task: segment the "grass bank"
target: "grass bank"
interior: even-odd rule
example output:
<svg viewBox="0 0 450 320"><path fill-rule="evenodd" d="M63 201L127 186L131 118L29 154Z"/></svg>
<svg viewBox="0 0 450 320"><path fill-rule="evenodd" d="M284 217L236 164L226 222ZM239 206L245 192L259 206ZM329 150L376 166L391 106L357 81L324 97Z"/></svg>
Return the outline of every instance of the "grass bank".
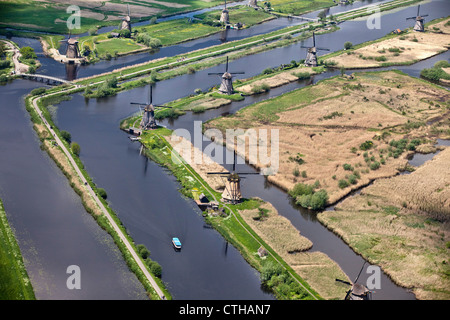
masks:
<svg viewBox="0 0 450 320"><path fill-rule="evenodd" d="M209 210L204 212L205 221L217 230L234 246L239 250L248 263L260 272L263 285L267 286L279 299L305 299L340 298L346 292L339 292L340 288L334 286L334 276L346 276L328 257L319 253L312 253L302 252L310 248L310 241L301 236L288 220L278 215L272 206L259 199L244 199L242 203L236 205L226 204L221 201L221 192L210 187L210 179L199 167L188 164L173 147L170 141L171 130L163 128L145 132L141 137L141 142L145 148L145 153L149 158L170 170L178 180L181 186L180 192L188 197L195 198L195 194L204 193L210 200L219 202L219 213L222 208L224 214L215 214ZM286 232L291 232L295 240L277 238L275 230L281 228ZM257 212L263 212L264 216L255 226L253 218L257 216ZM131 119L122 123L122 130L135 121ZM263 248L269 255L261 257L256 253ZM303 275L308 277L308 283L303 279ZM320 267L316 266L320 258Z"/></svg>
<svg viewBox="0 0 450 320"><path fill-rule="evenodd" d="M0 199L0 300L35 300L35 295L22 258L21 252L13 231L9 224L2 201Z"/></svg>
<svg viewBox="0 0 450 320"><path fill-rule="evenodd" d="M53 122L50 114L46 107L48 102L41 98L36 101L40 114L38 114L33 106L33 101L36 97L28 95L26 99L26 108L30 115L33 126L41 142L41 149L46 151L67 178L70 185L76 193L80 196L82 203L86 210L96 221L100 227L110 234L116 244L121 252L123 257L129 268L137 277L145 288L150 299L158 301L159 297L154 288L141 268L135 256L130 250L126 243L131 244L131 249L136 253L140 253L136 245L131 237L129 236L121 222L105 200L101 197L101 188L97 186L84 168L83 164L77 155L73 153L68 142L63 139L61 133L57 127ZM70 151L76 165L73 164L63 150L61 146L56 143L55 137L48 129L50 126L66 149ZM120 235L116 230L91 193L88 189L92 189L114 223L120 230ZM166 299L171 299L171 295L164 287L164 285L159 277L152 276L153 279L162 290ZM150 258L145 259L140 255L138 255L139 262L145 266L147 272L152 274L150 268L152 262ZM62 93L56 93L56 99L61 99ZM86 180L86 184L83 183L82 179ZM77 170L82 173L80 177ZM54 102L55 97L51 98Z"/></svg>

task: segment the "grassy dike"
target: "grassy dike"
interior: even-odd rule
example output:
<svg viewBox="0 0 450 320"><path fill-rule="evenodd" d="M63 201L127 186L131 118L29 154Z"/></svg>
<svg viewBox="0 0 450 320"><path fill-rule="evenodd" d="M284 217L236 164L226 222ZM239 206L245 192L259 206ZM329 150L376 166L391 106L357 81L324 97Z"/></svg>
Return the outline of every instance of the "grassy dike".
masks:
<svg viewBox="0 0 450 320"><path fill-rule="evenodd" d="M240 215L240 211L259 208L264 202L257 199L246 199L241 203L237 205L226 204L220 201L221 194L212 189L190 165L186 163L167 141L172 131L165 128L160 128L155 130L145 132L141 137L141 142L144 147L145 155L155 162L169 169L182 186L180 191L183 195L193 198L192 190L196 189L210 198L219 203L219 207L224 209L227 217L204 215L206 223L213 227L229 242L238 249L248 263L262 274L263 285L273 292L278 299L286 300L293 299L315 300L324 299L316 292L267 244L253 231ZM134 123L138 117L134 117L121 122L121 128L125 129L128 125ZM261 259L256 253L261 246L268 251L269 255ZM273 273L269 271L278 267L282 268ZM177 159L174 163L173 159Z"/></svg>
<svg viewBox="0 0 450 320"><path fill-rule="evenodd" d="M2 201L0 199L0 300L36 300L35 295L23 261L19 246L16 240L14 233L9 224Z"/></svg>
<svg viewBox="0 0 450 320"><path fill-rule="evenodd" d="M67 178L71 186L80 197L83 205L88 213L94 218L100 227L110 234L116 244L121 252L123 257L129 268L137 277L144 287L150 299L155 300L159 300L160 298L133 256L111 224L91 195L86 187L82 182L75 169L60 147L54 145L54 138L42 121L32 105L34 97L28 94L25 101L26 103L26 109L29 113L33 123L33 127L41 141L41 149L46 151ZM87 183L97 194L104 207L117 225L120 227L121 232L132 246L134 252L139 252L133 240L127 233L125 228L114 212L109 206L107 202L99 195L97 187L85 169L83 163L75 154L71 154L78 168L81 172ZM43 107L42 96L37 100L37 104L46 122L53 127L55 133L65 145L68 150L70 150L69 144L62 139L59 131L52 121L51 117L47 109ZM170 293L164 288L164 284L158 277L152 276L158 286L163 292L166 299L171 299ZM151 274L149 265L153 262L149 258L143 259L139 256L147 271Z"/></svg>

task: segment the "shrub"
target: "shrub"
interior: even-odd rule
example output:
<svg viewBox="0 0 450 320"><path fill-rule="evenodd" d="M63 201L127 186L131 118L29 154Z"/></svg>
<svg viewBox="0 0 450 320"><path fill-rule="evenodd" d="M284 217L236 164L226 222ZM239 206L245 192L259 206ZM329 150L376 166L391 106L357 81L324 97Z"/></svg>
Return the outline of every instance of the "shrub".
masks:
<svg viewBox="0 0 450 320"><path fill-rule="evenodd" d="M295 168L293 171L293 175L296 177L298 177L300 174L300 172L298 168Z"/></svg>
<svg viewBox="0 0 450 320"><path fill-rule="evenodd" d="M387 61L387 58L384 56L378 56L380 57L376 57L375 60L380 62L385 61Z"/></svg>
<svg viewBox="0 0 450 320"><path fill-rule="evenodd" d="M32 90L30 94L34 96L36 95L40 95L46 92L46 88L42 87L41 88L37 88Z"/></svg>
<svg viewBox="0 0 450 320"><path fill-rule="evenodd" d="M354 184L356 184L358 181L356 175L352 174L348 177L348 179L349 183Z"/></svg>
<svg viewBox="0 0 450 320"><path fill-rule="evenodd" d="M369 140L367 141L366 141L360 145L360 150L364 150L363 151L371 149L373 146L373 142Z"/></svg>
<svg viewBox="0 0 450 320"><path fill-rule="evenodd" d="M81 149L78 143L74 142L72 142L71 145L71 149L74 155L75 154L77 156L81 155L80 154Z"/></svg>
<svg viewBox="0 0 450 320"><path fill-rule="evenodd" d="M323 209L326 205L328 201L329 198L327 193L326 190L322 189L312 194L306 194L299 197L297 199L296 203L302 206L302 207L309 208L313 210L318 210Z"/></svg>
<svg viewBox="0 0 450 320"><path fill-rule="evenodd" d="M349 164L345 163L343 166L344 170L352 171L355 169Z"/></svg>
<svg viewBox="0 0 450 320"><path fill-rule="evenodd" d="M312 185L305 184L301 183L299 183L295 185L293 189L289 191L289 194L294 198L295 198L302 195L309 195L313 193L314 189Z"/></svg>
<svg viewBox="0 0 450 320"><path fill-rule="evenodd" d="M71 134L68 132L63 130L59 133L61 133L62 138L70 144L71 140Z"/></svg>
<svg viewBox="0 0 450 320"><path fill-rule="evenodd" d="M380 163L377 161L373 162L370 164L370 169L372 170L376 170L380 167Z"/></svg>
<svg viewBox="0 0 450 320"><path fill-rule="evenodd" d="M347 50L351 49L353 46L354 45L350 42L348 41L344 43L344 48Z"/></svg>
<svg viewBox="0 0 450 320"><path fill-rule="evenodd" d="M138 253L143 259L147 259L149 257L150 253L148 249L142 244L140 244L136 246L136 248Z"/></svg>
<svg viewBox="0 0 450 320"><path fill-rule="evenodd" d="M308 72L296 72L298 73L293 72L295 73L291 73L295 76L300 80L310 79L311 77L310 73Z"/></svg>
<svg viewBox="0 0 450 320"><path fill-rule="evenodd" d="M37 57L33 48L26 46L21 48L20 47L20 52L22 56L23 59L36 59Z"/></svg>
<svg viewBox="0 0 450 320"><path fill-rule="evenodd" d="M343 179L342 179L338 181L338 184L339 188L343 189L349 186L349 184L347 180Z"/></svg>
<svg viewBox="0 0 450 320"><path fill-rule="evenodd" d="M154 275L159 278L161 278L162 272L162 268L160 264L155 261L153 261L149 259L147 259L147 265L149 266L150 272Z"/></svg>
<svg viewBox="0 0 450 320"><path fill-rule="evenodd" d="M97 188L97 191L100 196L104 199L107 199L107 194L105 190L106 189L101 188Z"/></svg>

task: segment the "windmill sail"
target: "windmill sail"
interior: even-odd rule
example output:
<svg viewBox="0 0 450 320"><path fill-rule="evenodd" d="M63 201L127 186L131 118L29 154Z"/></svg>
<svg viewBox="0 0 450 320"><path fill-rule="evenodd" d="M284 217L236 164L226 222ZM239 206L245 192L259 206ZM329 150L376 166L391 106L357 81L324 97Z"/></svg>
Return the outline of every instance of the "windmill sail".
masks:
<svg viewBox="0 0 450 320"><path fill-rule="evenodd" d="M306 47L308 49L307 51L307 55L305 61L305 66L314 67L318 66L317 65L317 51L321 50L324 51L330 51L329 49L325 48L316 47L315 33L313 31L313 37L312 35L313 41L313 46L311 47ZM305 47L302 46L304 49Z"/></svg>
<svg viewBox="0 0 450 320"><path fill-rule="evenodd" d="M221 75L222 79L221 84L219 88L219 92L224 93L222 94L230 95L234 93L233 83L232 82L232 77L233 79L232 73L229 72L229 59L227 55L226 67L225 69L225 73L207 73L210 75ZM245 74L245 72L233 72L233 74Z"/></svg>
<svg viewBox="0 0 450 320"><path fill-rule="evenodd" d="M140 125L141 129L146 130L154 129L157 128L157 124L155 118L155 108L172 108L167 106L154 105L153 102L152 95L153 97L152 90L152 86L150 86L149 95L149 99L147 103L130 102L130 104L142 106L144 107L143 111L144 111Z"/></svg>

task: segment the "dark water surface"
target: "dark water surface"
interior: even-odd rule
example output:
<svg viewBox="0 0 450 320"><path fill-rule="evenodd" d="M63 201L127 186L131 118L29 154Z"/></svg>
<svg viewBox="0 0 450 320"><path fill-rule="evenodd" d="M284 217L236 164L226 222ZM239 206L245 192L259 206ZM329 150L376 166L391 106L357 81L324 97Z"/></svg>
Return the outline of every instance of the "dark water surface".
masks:
<svg viewBox="0 0 450 320"><path fill-rule="evenodd" d="M70 187L66 178L44 151L39 148L40 143L25 109L23 97L39 84L24 80L17 80L0 88L0 197L3 201L9 221L15 231L37 299L146 299L145 291L133 273L129 271L120 253L109 235L99 228L96 222L85 210L78 195ZM70 265L79 265L81 272L81 290L69 290L65 284L70 274L65 273Z"/></svg>
<svg viewBox="0 0 450 320"><path fill-rule="evenodd" d="M168 172L139 154L139 145L131 143L127 136L118 129L119 121L138 111L128 102L147 99L148 88L137 88L105 99L86 100L80 94L74 95L72 100L59 104L55 119L60 129L70 131L72 139L81 144L81 159L97 185L106 189L111 205L136 243L143 243L149 248L152 258L163 266L163 278L175 299L274 299L261 289L258 273L247 264L236 249L228 245L216 231L204 228L201 212L190 199L185 199L178 191L179 185ZM242 182L243 195L247 197L258 196L271 203L299 229L301 233L314 243L312 250L323 251L337 262L352 280L365 262L341 240L318 222L314 213L297 207L285 193L269 183L261 176L253 176ZM340 25L341 30L316 37L318 45L329 48L333 51L342 49L344 41L350 41L354 44L381 37L394 29L410 27L411 22L404 19L415 14L415 6L382 15L382 30L367 30L365 21L348 21ZM220 77L209 77L206 73L223 71L224 66L220 65L209 69L157 83L154 89L154 103L161 104L192 94L197 87L206 90L220 82ZM199 115L189 113L174 121L164 121L160 123L172 129L184 128L192 132L194 120L203 121L236 111L245 106L301 87L340 73L335 71L316 76L310 81L301 81L270 90L267 94L255 96L216 110L211 110ZM304 42L239 59L230 63L230 70L242 70L247 73L236 77L245 78L258 74L264 69L304 58L307 52L300 46L310 44L310 39ZM5 198L5 208L12 213L21 210L12 208L5 190L26 190L31 197L37 193L33 185L10 186L18 183L20 177L28 172L23 169L15 178L3 179L0 174L0 196ZM413 295L392 283L386 275L382 274L382 290L378 290L373 299L414 299ZM423 4L420 9L429 14L428 20L447 15L448 2L439 0ZM398 68L413 76L419 76L420 70L450 56L446 53L407 67ZM17 81L3 88L2 94L10 95L17 106L23 94L39 84L29 84L20 90L13 89L24 81ZM50 59L40 56L44 66L39 72L63 77L66 73L65 67ZM133 63L138 58L130 56L131 61L117 60L86 67L94 74L118 67L125 63ZM25 126L18 122L8 130L1 129L2 143L15 140L14 128ZM183 251L174 252L169 239L177 235L183 243ZM32 223L22 226L14 226L19 230L30 230L38 237L42 237L40 229ZM33 173L35 167L42 167L27 157L22 156L23 166ZM42 242L38 246L43 252L38 255L40 259L51 260L44 258L54 247ZM55 229L60 229L64 222L52 216L52 220L47 223ZM3 167L6 175L19 164L9 160ZM72 201L77 202L81 213L70 215L79 217L87 215L74 194ZM70 202L58 193L53 200L66 204ZM16 142L13 149L20 145L23 152L29 151L30 147ZM44 215L49 213L45 208L35 207ZM56 243L65 245L69 240L63 238ZM85 231L74 228L79 238ZM241 165L242 171L253 170L246 165ZM33 141L34 148L40 152L37 141ZM52 177L59 170L54 167ZM88 252L85 261L91 261ZM54 211L61 211L56 204ZM62 183L66 179L59 174ZM115 277L105 273L110 279ZM119 285L115 282L108 285Z"/></svg>

